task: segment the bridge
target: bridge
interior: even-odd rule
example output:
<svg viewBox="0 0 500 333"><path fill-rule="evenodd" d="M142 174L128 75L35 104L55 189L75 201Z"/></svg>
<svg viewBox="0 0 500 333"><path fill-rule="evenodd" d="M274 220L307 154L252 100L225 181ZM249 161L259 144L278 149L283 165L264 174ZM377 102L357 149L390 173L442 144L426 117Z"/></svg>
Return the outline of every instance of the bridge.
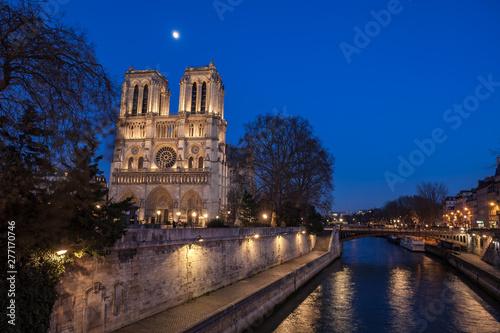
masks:
<svg viewBox="0 0 500 333"><path fill-rule="evenodd" d="M428 237L462 246L468 246L468 239L469 235L463 230L429 229L408 229L386 228L365 228L341 227L339 230L339 234L340 242L343 242L355 239L367 237L385 237L391 235L399 236L408 235L423 237Z"/></svg>

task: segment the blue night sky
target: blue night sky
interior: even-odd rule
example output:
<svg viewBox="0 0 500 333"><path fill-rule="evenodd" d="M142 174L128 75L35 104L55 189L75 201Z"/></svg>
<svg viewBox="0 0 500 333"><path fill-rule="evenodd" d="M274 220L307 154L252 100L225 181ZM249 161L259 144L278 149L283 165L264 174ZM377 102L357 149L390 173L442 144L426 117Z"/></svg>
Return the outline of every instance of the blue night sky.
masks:
<svg viewBox="0 0 500 333"><path fill-rule="evenodd" d="M253 120L257 114L279 110L307 118L324 144L335 156L335 211L356 210L378 207L402 194L415 194L415 185L422 181L444 181L453 195L460 190L476 186L478 180L495 172L490 168L495 162L491 150L500 147L499 115L500 98L500 4L497 0L395 1L377 0L293 1L233 0L159 1L59 0L59 10L67 23L83 28L96 47L98 59L121 85L124 73L133 62L135 69L157 69L169 80L171 92L171 113L177 113L180 80L186 66L205 66L212 58L226 85L225 114L228 121L228 140L236 144L243 135L243 124ZM400 167L401 158L414 164L410 170ZM109 180L109 160L101 165ZM177 40L172 38L172 30L178 30L182 37ZM423 148L418 148L415 139L428 144ZM465 103L462 111L453 107Z"/></svg>

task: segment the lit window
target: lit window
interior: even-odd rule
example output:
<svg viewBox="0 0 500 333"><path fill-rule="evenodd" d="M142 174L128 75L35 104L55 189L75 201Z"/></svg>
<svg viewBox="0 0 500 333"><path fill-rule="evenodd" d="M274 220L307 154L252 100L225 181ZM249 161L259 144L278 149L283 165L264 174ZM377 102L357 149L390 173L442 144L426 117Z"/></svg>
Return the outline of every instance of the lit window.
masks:
<svg viewBox="0 0 500 333"><path fill-rule="evenodd" d="M128 169L131 170L133 169L133 157L130 157L128 161Z"/></svg>

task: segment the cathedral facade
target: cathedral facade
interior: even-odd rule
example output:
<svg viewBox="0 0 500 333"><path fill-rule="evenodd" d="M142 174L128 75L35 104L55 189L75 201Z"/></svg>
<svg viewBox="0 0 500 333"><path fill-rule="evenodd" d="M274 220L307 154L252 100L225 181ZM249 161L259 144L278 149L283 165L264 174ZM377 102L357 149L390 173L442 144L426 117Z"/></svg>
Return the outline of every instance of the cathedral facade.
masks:
<svg viewBox="0 0 500 333"><path fill-rule="evenodd" d="M111 170L110 195L113 200L123 200L131 196L138 209L137 219L145 223L163 223L180 222L202 226L223 212L227 205L228 173L226 154L226 133L227 123L224 119L224 98L225 90L221 78L212 61L207 67L187 67L180 83L179 108L177 114L170 114L170 91L167 79L155 70L134 70L132 66L126 73L122 89L120 113L117 123L117 134Z"/></svg>

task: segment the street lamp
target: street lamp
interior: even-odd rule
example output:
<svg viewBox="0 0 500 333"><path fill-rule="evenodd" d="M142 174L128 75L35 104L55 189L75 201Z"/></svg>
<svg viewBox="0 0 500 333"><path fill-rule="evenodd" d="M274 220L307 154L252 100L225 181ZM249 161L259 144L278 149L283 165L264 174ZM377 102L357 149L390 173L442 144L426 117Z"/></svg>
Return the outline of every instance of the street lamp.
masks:
<svg viewBox="0 0 500 333"><path fill-rule="evenodd" d="M178 225L180 221L180 217L181 213L179 210L176 214L178 218L177 223Z"/></svg>
<svg viewBox="0 0 500 333"><path fill-rule="evenodd" d="M191 227L193 227L193 223L195 219L197 214L195 213L197 212L193 212L192 215L193 218L191 222Z"/></svg>
<svg viewBox="0 0 500 333"><path fill-rule="evenodd" d="M157 222L159 225L160 221L161 210L157 210L157 212L156 212L158 216L158 220Z"/></svg>

